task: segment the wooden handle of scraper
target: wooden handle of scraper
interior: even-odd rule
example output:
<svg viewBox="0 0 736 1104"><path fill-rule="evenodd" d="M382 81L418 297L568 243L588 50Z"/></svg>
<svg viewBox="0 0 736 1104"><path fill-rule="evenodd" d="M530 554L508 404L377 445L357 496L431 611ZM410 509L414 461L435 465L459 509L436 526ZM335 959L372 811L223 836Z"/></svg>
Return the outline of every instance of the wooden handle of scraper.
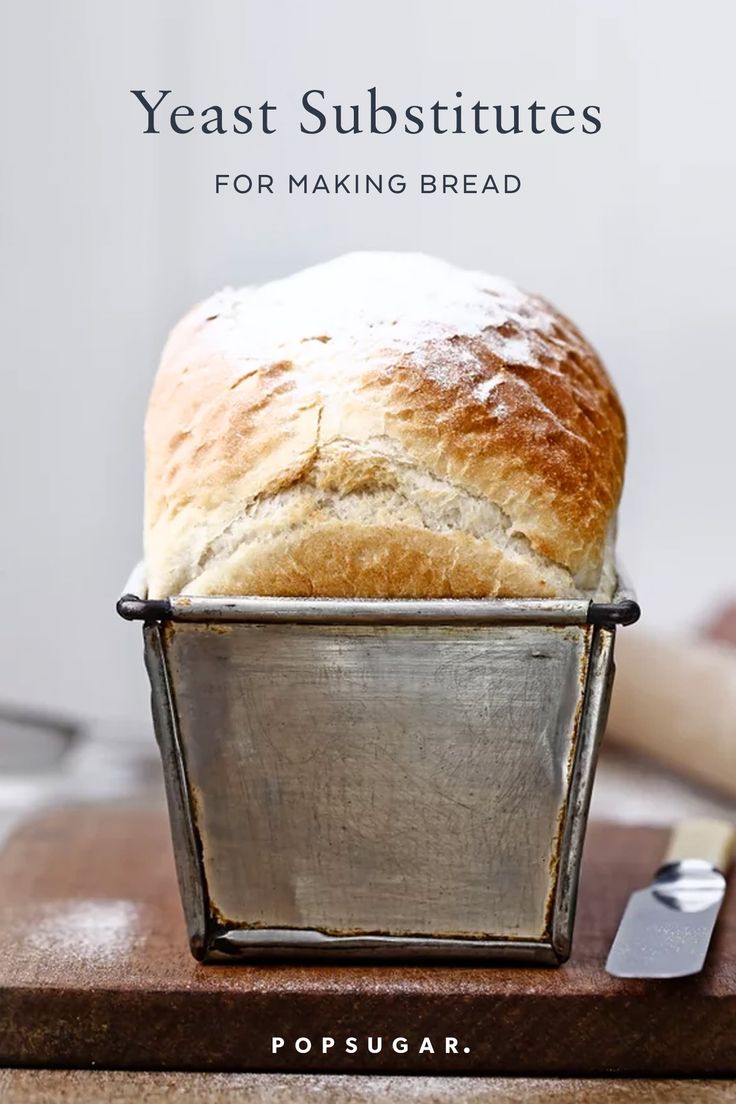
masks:
<svg viewBox="0 0 736 1104"><path fill-rule="evenodd" d="M736 836L736 827L727 821L705 818L689 818L678 823L673 830L664 863L679 862L686 859L700 859L710 863L715 868L725 874L732 861Z"/></svg>

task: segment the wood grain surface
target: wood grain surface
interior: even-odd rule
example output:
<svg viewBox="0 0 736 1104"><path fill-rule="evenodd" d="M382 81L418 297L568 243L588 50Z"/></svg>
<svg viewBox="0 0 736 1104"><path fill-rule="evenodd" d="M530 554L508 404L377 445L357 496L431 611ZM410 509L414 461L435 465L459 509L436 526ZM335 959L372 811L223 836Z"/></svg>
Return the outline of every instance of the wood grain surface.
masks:
<svg viewBox="0 0 736 1104"><path fill-rule="evenodd" d="M317 965L199 966L189 955L180 909L165 815L157 810L88 808L50 814L25 824L0 853L0 1064L107 1069L564 1075L730 1076L736 1073L736 896L731 888L721 916L705 972L698 977L665 982L624 981L607 977L603 963L628 894L650 878L666 847L666 832L595 824L589 831L573 957L564 968L321 966ZM296 1054L292 1046L297 1037L309 1037L314 1044L310 1054ZM409 1053L396 1053L390 1045L394 1037L408 1038ZM384 1039L380 1054L367 1054L367 1037ZM444 1054L445 1036L458 1038L458 1054ZM273 1055L271 1036L285 1037L288 1045ZM344 1052L347 1036L358 1038L358 1054ZM436 1052L417 1053L423 1037L430 1037ZM321 1036L334 1037L335 1046L321 1053Z"/></svg>
<svg viewBox="0 0 736 1104"><path fill-rule="evenodd" d="M689 1080L506 1078L378 1075L210 1073L0 1069L0 1099L5 1104L150 1104L184 1100L190 1104L449 1104L639 1104L730 1104L736 1097L736 1082Z"/></svg>

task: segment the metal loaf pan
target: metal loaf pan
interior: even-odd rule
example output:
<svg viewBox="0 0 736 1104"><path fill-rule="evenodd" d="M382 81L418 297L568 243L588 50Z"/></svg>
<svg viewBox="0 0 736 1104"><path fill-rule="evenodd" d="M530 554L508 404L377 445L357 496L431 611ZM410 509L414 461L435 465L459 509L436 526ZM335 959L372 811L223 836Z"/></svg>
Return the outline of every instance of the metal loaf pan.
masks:
<svg viewBox="0 0 736 1104"><path fill-rule="evenodd" d="M623 587L609 604L572 600L368 600L183 597L146 601L144 576L138 568L117 606L123 618L144 621L145 658L151 684L153 720L163 762L178 876L193 955L204 961L257 957L504 959L559 965L570 953L581 851L599 741L605 722L612 679L615 627L637 620L639 607Z"/></svg>

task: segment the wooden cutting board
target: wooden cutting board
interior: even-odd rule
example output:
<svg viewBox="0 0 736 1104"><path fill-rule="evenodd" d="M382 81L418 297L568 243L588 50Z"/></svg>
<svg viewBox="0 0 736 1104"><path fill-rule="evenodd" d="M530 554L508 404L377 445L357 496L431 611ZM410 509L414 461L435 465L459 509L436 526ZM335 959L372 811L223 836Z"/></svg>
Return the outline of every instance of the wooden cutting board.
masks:
<svg viewBox="0 0 736 1104"><path fill-rule="evenodd" d="M181 916L165 813L158 810L88 808L52 813L27 823L0 852L0 1064L142 1069L586 1075L721 1076L736 1074L736 895L732 886L722 912L706 969L699 977L665 982L624 981L607 977L603 963L629 892L647 881L663 854L667 834L653 829L593 824L588 835L573 958L563 968L340 966L200 966L190 957ZM300 1037L313 1041L310 1053L296 1054L293 1043ZM379 1054L367 1054L367 1037L384 1039ZM408 1053L397 1053L390 1043L396 1036L408 1039ZM458 1039L457 1054L445 1054L446 1036ZM358 1054L345 1053L346 1037L357 1038ZM272 1054L272 1036L284 1037L287 1046ZM322 1036L336 1039L323 1055ZM418 1052L425 1036L434 1049Z"/></svg>

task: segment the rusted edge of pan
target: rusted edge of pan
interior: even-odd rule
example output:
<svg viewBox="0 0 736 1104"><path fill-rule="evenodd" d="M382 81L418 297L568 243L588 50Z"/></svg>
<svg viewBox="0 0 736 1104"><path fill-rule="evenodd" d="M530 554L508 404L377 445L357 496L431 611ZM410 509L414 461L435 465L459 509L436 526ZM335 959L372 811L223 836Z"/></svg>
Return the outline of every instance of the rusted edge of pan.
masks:
<svg viewBox="0 0 736 1104"><path fill-rule="evenodd" d="M177 708L166 661L166 651L160 626L149 623L144 629L144 656L152 691L151 700L154 728L161 755L177 875L192 955L201 960L206 954L209 938L210 917L209 896L201 850L201 843L193 817L193 804L179 732Z"/></svg>
<svg viewBox="0 0 736 1104"><path fill-rule="evenodd" d="M613 655L615 628L601 626L593 629L593 638L588 659L584 697L574 751L573 767L567 790L567 799L563 822L563 830L558 853L559 857L554 905L551 911L552 927L551 943L560 964L570 956L582 855L598 752L606 723L614 675Z"/></svg>

